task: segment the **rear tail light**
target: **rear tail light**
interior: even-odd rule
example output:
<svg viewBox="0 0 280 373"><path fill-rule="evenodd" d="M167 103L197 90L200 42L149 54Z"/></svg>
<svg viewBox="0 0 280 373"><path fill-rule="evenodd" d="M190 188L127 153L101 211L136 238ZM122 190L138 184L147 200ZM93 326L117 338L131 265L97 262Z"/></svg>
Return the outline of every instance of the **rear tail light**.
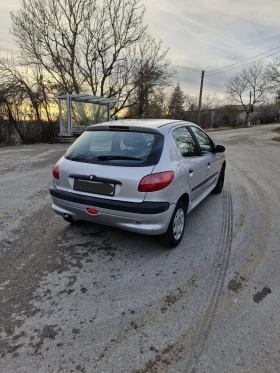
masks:
<svg viewBox="0 0 280 373"><path fill-rule="evenodd" d="M87 212L92 215L96 215L99 214L99 211L93 208L87 208Z"/></svg>
<svg viewBox="0 0 280 373"><path fill-rule="evenodd" d="M59 168L58 163L56 163L53 168L53 172L52 173L54 178L58 180L59 180Z"/></svg>
<svg viewBox="0 0 280 373"><path fill-rule="evenodd" d="M161 190L167 187L173 181L174 177L174 172L172 171L167 171L169 172L165 172L148 175L143 178L140 183L138 189L139 192L152 192Z"/></svg>

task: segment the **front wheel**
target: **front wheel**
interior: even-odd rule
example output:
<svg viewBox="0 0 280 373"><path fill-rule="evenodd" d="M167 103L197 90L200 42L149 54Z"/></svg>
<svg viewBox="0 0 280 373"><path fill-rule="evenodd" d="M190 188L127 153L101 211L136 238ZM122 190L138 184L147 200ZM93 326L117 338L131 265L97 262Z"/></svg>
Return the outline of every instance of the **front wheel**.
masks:
<svg viewBox="0 0 280 373"><path fill-rule="evenodd" d="M224 183L225 175L225 166L223 166L220 172L220 174L216 185L212 192L216 194L218 194L222 192Z"/></svg>
<svg viewBox="0 0 280 373"><path fill-rule="evenodd" d="M186 214L186 208L183 202L179 201L177 204L172 216L172 217L167 230L163 235L159 236L160 241L163 245L167 247L172 248L176 247L181 241L183 236L185 226Z"/></svg>

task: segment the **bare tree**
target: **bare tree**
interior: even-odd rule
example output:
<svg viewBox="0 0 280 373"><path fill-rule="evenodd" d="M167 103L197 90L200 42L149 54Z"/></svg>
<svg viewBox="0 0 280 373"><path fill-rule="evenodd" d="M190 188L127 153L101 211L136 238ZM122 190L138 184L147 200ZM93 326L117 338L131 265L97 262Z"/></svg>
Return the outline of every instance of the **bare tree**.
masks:
<svg viewBox="0 0 280 373"><path fill-rule="evenodd" d="M0 62L0 80L2 87L4 87L7 93L16 93L15 90L17 91L18 95L21 95L22 99L29 99L35 111L36 115L36 119L39 123L41 122L40 107L40 100L39 93L35 86L35 82L31 82L29 79L29 73L26 68L18 69L17 68L13 59L11 60L5 60L1 59Z"/></svg>
<svg viewBox="0 0 280 373"><path fill-rule="evenodd" d="M168 96L164 88L160 87L154 87L148 94L148 100L141 103L142 107L138 101L127 109L125 114L125 118L141 118L140 113L140 109L141 111L143 107L142 117L149 118L167 118L168 106ZM137 94L132 97L133 102L138 98Z"/></svg>
<svg viewBox="0 0 280 373"><path fill-rule="evenodd" d="M26 138L25 134L27 129L25 124L23 124L24 118L28 118L28 123L32 122L36 123L37 129L37 135L35 136L37 140L43 140L41 135L43 122L52 123L54 119L50 109L51 100L47 93L39 67L31 69L23 66L18 66L13 58L8 59L0 59L0 89L2 106L4 105L6 112L10 122L18 132L22 141L26 142Z"/></svg>
<svg viewBox="0 0 280 373"><path fill-rule="evenodd" d="M267 75L269 86L272 91L277 92L279 99L280 97L280 57L276 58L275 58L272 63L269 64L267 70Z"/></svg>
<svg viewBox="0 0 280 373"><path fill-rule="evenodd" d="M224 105L226 106L221 106L215 109L215 116L213 126L216 127L234 127L240 125L239 120L240 111L233 105Z"/></svg>
<svg viewBox="0 0 280 373"><path fill-rule="evenodd" d="M12 142L12 138L13 130L15 127L15 119L12 112L11 108L11 104L6 97L7 93L6 91L0 88L0 143L2 142L6 142L10 143Z"/></svg>
<svg viewBox="0 0 280 373"><path fill-rule="evenodd" d="M150 101L149 110L149 117L152 118L167 118L168 104L168 97L164 89L160 88L159 88L155 90L154 89L152 97Z"/></svg>
<svg viewBox="0 0 280 373"><path fill-rule="evenodd" d="M25 106L24 105L25 101L22 92L10 88L9 90L5 87L1 86L0 89L0 135L1 141L6 141L9 143L13 141L12 136L17 133L21 141L25 143L27 142L27 135L26 126L24 122L24 114L22 110Z"/></svg>
<svg viewBox="0 0 280 373"><path fill-rule="evenodd" d="M193 111L198 109L198 97L193 95L187 94L185 94L185 98L186 106L188 111Z"/></svg>
<svg viewBox="0 0 280 373"><path fill-rule="evenodd" d="M221 104L221 102L216 93L213 94L208 94L203 96L201 114L201 122L200 124L202 128L206 128L211 126L211 111L217 111ZM185 113L185 119L192 122L196 122L198 114L198 97L193 95L185 94L185 100L187 109Z"/></svg>
<svg viewBox="0 0 280 373"><path fill-rule="evenodd" d="M216 109L221 106L221 101L217 95L218 94L214 93L212 94L208 94L203 96L202 109L205 110L212 110Z"/></svg>
<svg viewBox="0 0 280 373"><path fill-rule="evenodd" d="M155 93L158 93L158 88L166 87L172 84L171 79L175 72L170 67L171 61L166 58L168 53L169 49L162 49L162 41L157 42L153 37L149 36L145 42L140 45L140 57L137 66L135 79L134 83L136 88L133 95L130 100L130 103L135 107L137 118L150 117L149 108L152 102L154 103Z"/></svg>
<svg viewBox="0 0 280 373"><path fill-rule="evenodd" d="M68 93L76 93L87 92L98 96L115 97L123 101L114 108L113 114L128 106L131 93L135 91L139 85L139 72L141 68L141 63L145 62L150 75L159 70L165 68L166 51L161 51L161 43L156 43L155 39L151 38L143 21L145 9L140 0L106 0L102 2L95 0L22 0L22 7L18 12L12 13L12 33L20 50L23 64L27 62L29 67L39 66L44 73L44 83L54 91L64 91Z"/></svg>
<svg viewBox="0 0 280 373"><path fill-rule="evenodd" d="M248 101L246 102L248 95L248 91L252 91L252 105L263 101L268 90L268 82L267 77L266 70L262 62L254 63L255 64L250 65L234 75L227 81L226 85L228 97L231 101L236 102L242 105L246 114L246 122L250 112Z"/></svg>

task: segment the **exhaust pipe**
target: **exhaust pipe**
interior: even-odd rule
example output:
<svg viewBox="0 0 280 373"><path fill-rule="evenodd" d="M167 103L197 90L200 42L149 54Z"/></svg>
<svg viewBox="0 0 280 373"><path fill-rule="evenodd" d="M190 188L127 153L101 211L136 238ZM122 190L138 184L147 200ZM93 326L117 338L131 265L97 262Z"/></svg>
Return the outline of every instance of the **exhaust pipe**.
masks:
<svg viewBox="0 0 280 373"><path fill-rule="evenodd" d="M74 221L72 217L70 217L72 216L68 214L64 214L63 217L67 222L72 223Z"/></svg>

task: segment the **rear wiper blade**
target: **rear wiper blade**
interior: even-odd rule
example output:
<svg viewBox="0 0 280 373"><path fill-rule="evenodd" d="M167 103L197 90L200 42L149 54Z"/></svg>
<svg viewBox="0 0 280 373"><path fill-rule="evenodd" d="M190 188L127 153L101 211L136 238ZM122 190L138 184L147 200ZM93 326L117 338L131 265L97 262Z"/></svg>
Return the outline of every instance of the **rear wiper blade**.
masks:
<svg viewBox="0 0 280 373"><path fill-rule="evenodd" d="M67 159L73 161L84 161L84 159L80 157L75 157L67 156L69 157L64 157Z"/></svg>
<svg viewBox="0 0 280 373"><path fill-rule="evenodd" d="M125 156L119 156L110 155L106 156L99 156L98 155L97 160L103 161L104 159L104 161L109 160L134 160L139 161L143 160L140 158Z"/></svg>
<svg viewBox="0 0 280 373"><path fill-rule="evenodd" d="M73 161L85 163L92 163L93 159L89 159L80 157L64 157L67 159L71 161Z"/></svg>

